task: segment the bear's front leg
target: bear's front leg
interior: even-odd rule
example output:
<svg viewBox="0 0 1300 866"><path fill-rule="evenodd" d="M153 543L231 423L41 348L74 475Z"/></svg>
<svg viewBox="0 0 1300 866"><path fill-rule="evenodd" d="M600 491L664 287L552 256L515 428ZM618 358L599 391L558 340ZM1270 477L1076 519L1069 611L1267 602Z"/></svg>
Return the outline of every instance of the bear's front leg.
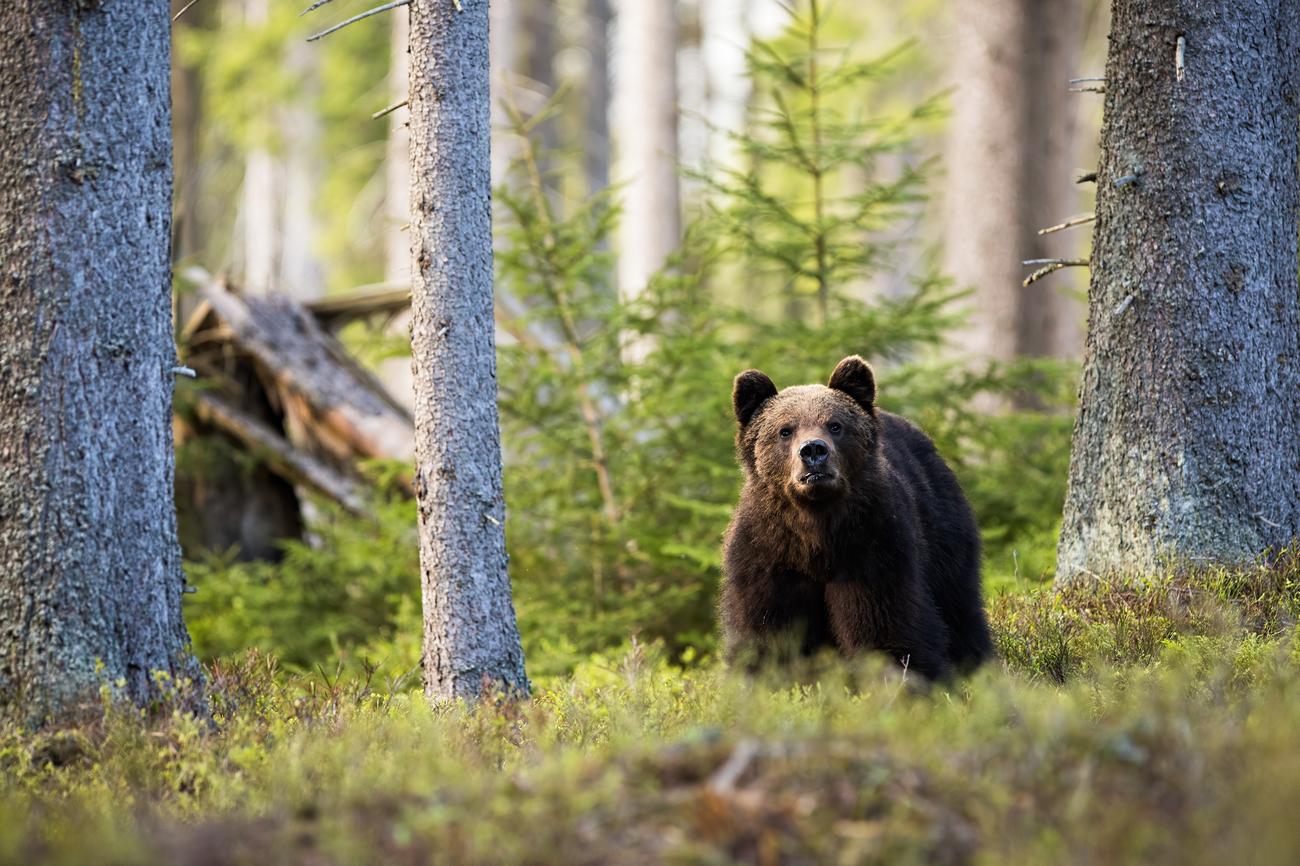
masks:
<svg viewBox="0 0 1300 866"><path fill-rule="evenodd" d="M740 663L754 670L766 661L781 660L790 656L811 654L827 643L829 637L820 585L769 569L758 569L729 574L723 583L720 601L720 616L723 628L724 658L730 663Z"/></svg>
<svg viewBox="0 0 1300 866"><path fill-rule="evenodd" d="M881 592L863 581L849 578L834 580L825 585L825 596L830 630L837 647L847 656L866 651L884 651L902 666L931 680L948 679L952 671L943 649L947 642L946 628L933 604L918 593L896 586L893 593Z"/></svg>

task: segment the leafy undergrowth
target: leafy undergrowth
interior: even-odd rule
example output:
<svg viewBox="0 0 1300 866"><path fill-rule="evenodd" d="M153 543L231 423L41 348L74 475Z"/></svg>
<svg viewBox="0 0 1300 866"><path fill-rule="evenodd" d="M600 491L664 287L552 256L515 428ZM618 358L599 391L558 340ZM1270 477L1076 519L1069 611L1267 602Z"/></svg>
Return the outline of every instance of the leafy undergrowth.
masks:
<svg viewBox="0 0 1300 866"><path fill-rule="evenodd" d="M713 668L682 671L640 645L616 661L591 660L572 677L550 683L525 704L431 707L403 685L289 677L257 653L212 667L209 684L215 728L164 710L142 717L110 711L97 725L33 735L0 735L0 860L7 863L330 864L953 863L1291 863L1300 851L1300 678L1292 622L1300 595L1295 557L1269 567L1171 576L1134 589L1106 583L996 598L990 608L1004 659L956 686L926 690L880 664L823 664L791 678L747 680Z"/></svg>

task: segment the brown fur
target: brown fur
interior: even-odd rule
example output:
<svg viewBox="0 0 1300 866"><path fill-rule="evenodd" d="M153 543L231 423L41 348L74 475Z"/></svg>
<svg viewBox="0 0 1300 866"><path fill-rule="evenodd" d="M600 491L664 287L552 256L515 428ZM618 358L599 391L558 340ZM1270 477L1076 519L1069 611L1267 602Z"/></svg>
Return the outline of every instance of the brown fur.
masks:
<svg viewBox="0 0 1300 866"><path fill-rule="evenodd" d="M927 437L910 422L876 408L874 374L864 360L852 355L839 364L827 385L795 386L778 393L768 376L753 370L738 375L732 397L738 423L737 454L746 478L740 501L724 541L724 582L720 608L728 656L746 652L761 658L783 640L807 655L830 646L845 654L880 649L932 679L975 666L992 651L980 595L979 544L974 518L956 480Z"/></svg>

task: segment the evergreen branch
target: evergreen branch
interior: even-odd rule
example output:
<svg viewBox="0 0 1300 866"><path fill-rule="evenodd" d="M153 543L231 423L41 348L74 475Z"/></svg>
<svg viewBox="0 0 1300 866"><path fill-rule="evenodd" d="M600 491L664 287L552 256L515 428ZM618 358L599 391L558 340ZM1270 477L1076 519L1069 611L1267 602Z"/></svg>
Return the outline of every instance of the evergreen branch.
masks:
<svg viewBox="0 0 1300 866"><path fill-rule="evenodd" d="M563 267L555 262L559 246L554 228L557 222L549 197L546 193L532 140L524 133L526 122L516 106L506 100L503 105L514 128L523 140L521 158L527 174L533 205L542 215L544 224L538 258L543 266L539 275L543 286L556 309L566 341L566 347L578 379L577 390L581 415L588 434L592 463L603 503L606 520L612 527L618 523L620 511L616 497L603 434L603 419L591 394L581 338L570 305L567 293L558 279Z"/></svg>
<svg viewBox="0 0 1300 866"><path fill-rule="evenodd" d="M369 17L410 4L413 0L393 0L395 1L368 10L307 38L306 42L313 42Z"/></svg>

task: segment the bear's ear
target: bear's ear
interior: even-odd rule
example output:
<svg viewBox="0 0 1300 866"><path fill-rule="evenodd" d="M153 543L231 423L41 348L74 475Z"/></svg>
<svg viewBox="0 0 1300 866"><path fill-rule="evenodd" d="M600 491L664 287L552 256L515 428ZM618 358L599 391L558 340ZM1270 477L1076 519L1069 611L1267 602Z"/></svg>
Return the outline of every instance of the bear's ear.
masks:
<svg viewBox="0 0 1300 866"><path fill-rule="evenodd" d="M736 419L742 427L747 425L765 401L777 394L777 389L771 379L760 371L752 369L743 372L735 378L733 390L733 405Z"/></svg>
<svg viewBox="0 0 1300 866"><path fill-rule="evenodd" d="M843 359L836 367L829 380L828 387L846 393L866 411L872 413L876 394L874 374L869 364L857 354Z"/></svg>

